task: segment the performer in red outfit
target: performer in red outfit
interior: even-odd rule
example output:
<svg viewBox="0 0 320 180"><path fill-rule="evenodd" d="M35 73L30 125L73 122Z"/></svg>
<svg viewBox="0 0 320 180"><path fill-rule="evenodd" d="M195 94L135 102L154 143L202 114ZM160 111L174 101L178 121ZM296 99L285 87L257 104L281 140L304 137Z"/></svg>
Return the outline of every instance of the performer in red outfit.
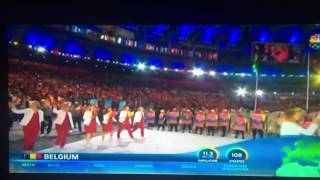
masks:
<svg viewBox="0 0 320 180"><path fill-rule="evenodd" d="M128 133L132 140L133 138L131 126L130 121L129 106L125 106L123 110L120 112L119 117L119 123L118 127L117 136L118 140L120 140L120 135L123 129L125 129L129 132Z"/></svg>
<svg viewBox="0 0 320 180"><path fill-rule="evenodd" d="M257 110L257 111L251 114L251 126L254 140L256 137L257 131L259 134L261 139L263 136L264 122L266 118L266 116L261 110Z"/></svg>
<svg viewBox="0 0 320 180"><path fill-rule="evenodd" d="M148 126L148 128L151 128L151 130L153 126L154 128L155 122L155 111L151 108L146 112L146 116L145 119Z"/></svg>
<svg viewBox="0 0 320 180"><path fill-rule="evenodd" d="M116 121L114 117L114 112L113 112L111 107L108 107L107 110L106 114L103 117L103 124L102 128L103 128L102 138L102 142L104 142L105 136L106 134L110 134L110 141L111 141L113 134L113 122L115 122Z"/></svg>
<svg viewBox="0 0 320 180"><path fill-rule="evenodd" d="M91 105L86 112L85 112L83 117L84 121L84 126L86 137L86 145L88 146L90 145L90 141L92 137L93 136L94 136L97 130L97 123L100 127L100 122L97 113L97 108L93 105Z"/></svg>
<svg viewBox="0 0 320 180"><path fill-rule="evenodd" d="M39 109L39 102L37 101L32 101L30 105L30 108L27 108L19 110L15 108L16 103L10 103L11 109L13 113L20 114L24 114L23 118L19 124L23 126L24 144L24 151L32 151L35 143L39 134L40 126L40 125L43 120L43 111Z"/></svg>
<svg viewBox="0 0 320 180"><path fill-rule="evenodd" d="M218 115L215 109L211 109L211 110L207 115L206 119L206 123L207 131L208 129L207 135L211 135L214 136L214 133L218 126Z"/></svg>
<svg viewBox="0 0 320 180"><path fill-rule="evenodd" d="M219 118L219 126L222 130L223 134L222 132L222 136L223 138L226 134L227 128L229 127L230 119L231 116L227 109L223 109L221 113L220 111Z"/></svg>
<svg viewBox="0 0 320 180"><path fill-rule="evenodd" d="M57 146L60 146L60 148L63 148L67 140L67 137L69 133L70 128L73 128L74 126L72 118L71 112L69 112L69 107L70 103L68 102L64 102L61 109L59 110L56 109L56 106L53 110L53 113L57 114L57 117L54 122L56 128L57 134L57 138L55 142L56 147Z"/></svg>
<svg viewBox="0 0 320 180"><path fill-rule="evenodd" d="M235 119L235 121L233 125L232 124L232 128L236 133L235 138L237 138L240 132L242 135L242 139L244 139L244 134L246 130L247 120L243 113L239 111Z"/></svg>
<svg viewBox="0 0 320 180"><path fill-rule="evenodd" d="M188 108L184 108L182 111L181 119L180 119L179 123L182 127L180 128L182 128L182 132L184 132L187 126L188 127L190 133L192 129L192 113L190 109Z"/></svg>
<svg viewBox="0 0 320 180"><path fill-rule="evenodd" d="M169 126L169 131L173 131L173 128L175 128L176 133L178 130L178 119L179 113L175 107L167 114L167 123Z"/></svg>
<svg viewBox="0 0 320 180"><path fill-rule="evenodd" d="M137 112L135 112L133 123L134 122L132 133L133 132L139 128L140 128L140 131L141 137L144 137L144 111L143 107L139 107Z"/></svg>
<svg viewBox="0 0 320 180"><path fill-rule="evenodd" d="M196 113L195 118L194 126L195 132L197 134L198 129L200 129L200 134L202 134L205 123L205 113L201 110L200 110Z"/></svg>

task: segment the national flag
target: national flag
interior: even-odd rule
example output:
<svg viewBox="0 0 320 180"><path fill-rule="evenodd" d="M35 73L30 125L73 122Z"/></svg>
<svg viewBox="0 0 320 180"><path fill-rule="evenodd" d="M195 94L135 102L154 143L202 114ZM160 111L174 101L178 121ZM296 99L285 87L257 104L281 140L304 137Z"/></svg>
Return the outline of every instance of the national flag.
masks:
<svg viewBox="0 0 320 180"><path fill-rule="evenodd" d="M42 159L42 154L36 153L32 153L28 154L25 156L27 158L25 159L34 160Z"/></svg>

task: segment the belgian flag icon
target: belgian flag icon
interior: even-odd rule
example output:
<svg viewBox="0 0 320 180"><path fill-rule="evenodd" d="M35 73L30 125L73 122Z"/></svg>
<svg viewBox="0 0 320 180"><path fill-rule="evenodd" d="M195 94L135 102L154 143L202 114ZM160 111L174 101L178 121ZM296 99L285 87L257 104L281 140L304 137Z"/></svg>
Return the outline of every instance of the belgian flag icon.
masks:
<svg viewBox="0 0 320 180"><path fill-rule="evenodd" d="M34 160L42 159L43 155L42 157L42 154L36 153L28 153L30 154L25 154L25 159Z"/></svg>

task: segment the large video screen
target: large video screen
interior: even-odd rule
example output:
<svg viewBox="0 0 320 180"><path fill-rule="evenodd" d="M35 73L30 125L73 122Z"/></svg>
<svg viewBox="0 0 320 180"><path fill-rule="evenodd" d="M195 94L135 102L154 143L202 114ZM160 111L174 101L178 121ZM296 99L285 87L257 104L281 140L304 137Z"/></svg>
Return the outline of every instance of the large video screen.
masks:
<svg viewBox="0 0 320 180"><path fill-rule="evenodd" d="M265 43L255 42L253 43L252 56L253 60L256 61L268 62L277 63L300 63L301 61L301 53L300 46L280 43Z"/></svg>
<svg viewBox="0 0 320 180"><path fill-rule="evenodd" d="M228 72L210 71L186 66L181 69L140 63L136 65L117 63L111 56L104 60L91 56L89 52L75 51L76 45L71 48L57 47L70 39L57 40L49 36L56 29L51 29L44 37L38 38L35 31L30 38L14 39L8 43L8 99L10 128L9 133L9 161L10 173L57 173L80 174L162 174L195 175L258 176L287 176L320 177L320 112L319 95L310 95L307 111L304 88L299 94L296 89L283 91L265 89L269 84L262 78L259 82L259 92L249 86L256 83L254 78L245 74L238 77ZM293 78L276 78L268 81L276 88L278 84L284 89L285 83L302 83ZM288 52L298 52L290 46L258 43L254 47L263 52L260 48L288 48ZM272 60L271 56L263 59L263 53L258 55L259 59L278 62L291 61L295 56L289 56L280 60ZM310 92L316 91L316 87L310 85ZM23 29L19 26L20 32L18 36L23 36ZM94 47L90 39L88 46ZM91 34L78 34L84 37ZM48 40L51 44L46 46Z"/></svg>

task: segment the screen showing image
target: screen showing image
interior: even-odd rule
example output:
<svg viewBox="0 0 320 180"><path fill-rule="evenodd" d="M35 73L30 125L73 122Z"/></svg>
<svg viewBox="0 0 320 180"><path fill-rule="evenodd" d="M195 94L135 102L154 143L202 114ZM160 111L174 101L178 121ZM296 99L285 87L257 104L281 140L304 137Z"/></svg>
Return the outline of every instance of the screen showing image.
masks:
<svg viewBox="0 0 320 180"><path fill-rule="evenodd" d="M300 62L300 51L294 46L283 44L248 42L245 47L241 45L242 34L232 37L233 45L219 52L219 61L208 61L209 56L204 55L190 56L188 52L193 50L196 44L203 44L203 37L193 35L210 28L206 38L214 46L224 42L213 42L214 36L231 37L230 32L240 31L244 26L212 25L208 26L178 25L174 28L166 24L158 30L158 25L141 26L137 25L107 25L107 31L104 25L88 26L74 25L48 26L15 25L8 27L8 99L10 128L9 133L9 173L128 174L224 175L229 176L285 176L320 177L320 85L319 80L320 56L311 53L310 81L307 95L306 90L308 75L296 72L307 72L307 66L302 65L293 71L273 62ZM136 36L136 29L145 29L162 31L163 38L170 38L167 32L172 32L178 41L175 46L176 51L186 51L181 53L170 54L171 50L161 52L163 48L170 49L169 45L140 41ZM256 70L262 75L256 76L252 69L251 52L246 51L246 47L251 47L252 43L254 48L253 53L255 60L269 62L268 67L259 64ZM179 50L179 41L190 41L190 47L185 44ZM212 31L219 33L209 36ZM152 48L145 49L147 43ZM202 53L210 52L211 47Z"/></svg>
<svg viewBox="0 0 320 180"><path fill-rule="evenodd" d="M260 43L256 42L254 43L253 44L253 60L256 61L268 62L281 63L299 63L302 61L300 60L301 56L300 48L298 45L294 45L278 43Z"/></svg>

